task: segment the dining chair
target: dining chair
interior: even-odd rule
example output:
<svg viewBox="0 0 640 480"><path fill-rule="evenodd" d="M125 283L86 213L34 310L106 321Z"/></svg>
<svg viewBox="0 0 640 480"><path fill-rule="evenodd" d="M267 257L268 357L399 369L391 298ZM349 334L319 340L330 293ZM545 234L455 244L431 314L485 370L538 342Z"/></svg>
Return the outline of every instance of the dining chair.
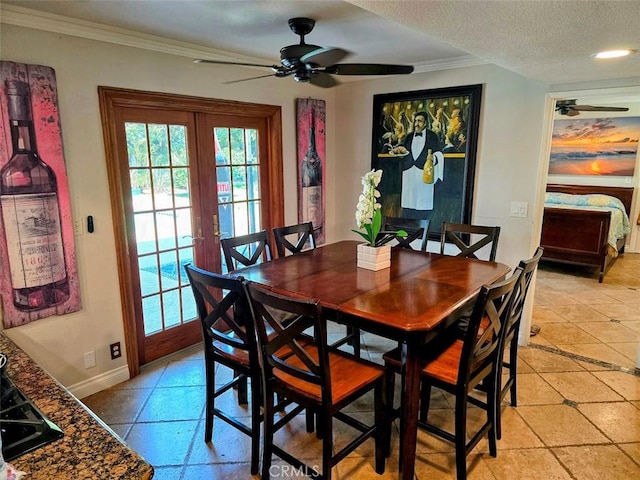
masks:
<svg viewBox="0 0 640 480"><path fill-rule="evenodd" d="M287 253L292 254L296 254L301 252L305 249L312 249L316 248L316 242L312 222L273 228L273 233L278 257L284 257Z"/></svg>
<svg viewBox="0 0 640 480"><path fill-rule="evenodd" d="M496 414L496 428L497 438L501 439L502 432L501 425L501 406L504 398L510 391L510 403L512 407L517 407L517 368L518 334L530 285L543 251L543 247L538 247L535 253L531 258L520 261L518 267L523 270L515 288L512 309L505 330L504 339L502 343L498 376L499 384L499 389L497 401L498 407ZM502 384L502 367L508 368L507 380ZM507 344L509 346L508 361L503 360Z"/></svg>
<svg viewBox="0 0 640 480"><path fill-rule="evenodd" d="M228 238L224 238L220 240L228 272L247 266L253 265L262 261L271 261L272 257L271 247L268 234L266 230L257 232Z"/></svg>
<svg viewBox="0 0 640 480"><path fill-rule="evenodd" d="M461 339L447 331L443 332L443 338L426 346L423 357L423 368L421 372L420 412L418 422L419 427L455 444L456 472L457 480L466 480L466 457L483 437L488 437L490 456L497 456L496 418L497 404L497 386L499 371L500 349L507 317L510 313L514 289L523 271L519 266L508 279L482 287L474 306L465 337ZM438 425L428 422L429 407L432 386L455 395L454 416L454 432L446 431ZM386 370L388 397L393 391L395 374L401 371L400 349L395 349L383 355ZM470 403L486 411L486 421L474 432L467 433L467 410ZM486 402L471 395L475 386L483 383L486 387ZM482 334L478 335L480 324L485 317L488 321ZM399 413L390 405L387 417L396 417Z"/></svg>
<svg viewBox="0 0 640 480"><path fill-rule="evenodd" d="M441 237L440 253L444 255L446 246L452 244L459 249L457 256L461 256L469 258L478 258L477 254L479 250L486 246L490 246L489 261L495 261L497 250L500 231L500 226L486 226L458 223L452 223L444 222L442 226Z"/></svg>
<svg viewBox="0 0 640 480"><path fill-rule="evenodd" d="M251 438L251 473L256 475L259 469L260 425L262 417L260 410L262 402L260 390L260 373L257 348L254 336L247 334L247 323L251 321L250 312L241 276L234 278L201 269L187 263L185 270L193 292L203 333L206 383L206 397L204 441L211 442L213 434L213 421L216 416ZM246 379L251 381L250 425L216 407L216 399L229 390L238 387L238 404L247 404L247 394ZM216 384L216 372L218 364L233 370L232 380L223 384Z"/></svg>
<svg viewBox="0 0 640 480"><path fill-rule="evenodd" d="M250 303L261 361L264 421L262 448L262 480L269 480L273 454L309 476L331 480L331 469L357 447L371 437L375 438L375 467L377 473L383 474L385 461L384 435L391 428L386 428L385 406L384 369L379 365L329 348L322 307L317 300L284 296L248 281L245 285ZM303 408L315 412L318 417L318 436L322 444L322 462L321 472L274 443L274 434L290 422ZM372 425L368 425L341 410L372 390L374 391L374 421ZM333 418L343 422L360 432L357 437L334 453ZM274 392L292 401L298 405L277 419L273 401ZM301 333L313 329L315 342L304 345L295 340ZM286 312L288 317L295 316L295 320L283 324L273 312ZM283 359L279 354L284 347L292 353Z"/></svg>
<svg viewBox="0 0 640 480"><path fill-rule="evenodd" d="M389 241L397 241L396 247L413 249L411 244L416 240L420 239L420 246L419 250L426 252L427 248L429 221L428 219L414 219L397 217L385 216L382 223L383 227L380 235L389 235ZM393 234L399 230L404 230L407 234L406 238Z"/></svg>

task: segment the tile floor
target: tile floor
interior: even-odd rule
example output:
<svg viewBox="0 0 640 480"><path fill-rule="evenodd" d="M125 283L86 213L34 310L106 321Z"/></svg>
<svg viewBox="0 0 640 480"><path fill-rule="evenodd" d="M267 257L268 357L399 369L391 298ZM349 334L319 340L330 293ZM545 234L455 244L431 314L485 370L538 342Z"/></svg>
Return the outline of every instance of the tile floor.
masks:
<svg viewBox="0 0 640 480"><path fill-rule="evenodd" d="M536 284L533 323L541 328L540 333L531 339L533 343L551 350L557 349L573 354L578 358L582 357L600 360L604 365L608 364L634 370L640 346L640 254L624 254L613 265L601 284L597 284L597 272L589 268L563 266L544 262L540 264Z"/></svg>
<svg viewBox="0 0 640 480"><path fill-rule="evenodd" d="M578 269L578 277L567 275L564 268L543 265L539 272L535 298L534 322L542 328L530 346L519 348L518 408L505 405L503 416L503 439L498 441L498 458L489 456L487 443L483 440L467 458L469 479L487 480L606 479L630 480L640 478L640 372L633 369L640 330L640 255L625 254L614 266L601 285L591 278L592 272ZM249 438L221 422L214 422L214 441L210 444L203 443L204 372L201 348L193 347L144 367L140 376L84 399L85 403L133 448L143 455L155 468L155 480L252 479L249 470ZM416 479L455 479L453 446L419 431ZM375 474L371 441L367 443L332 470L336 479L397 479L398 428L396 423L392 440L392 453L383 476ZM288 432L297 440L289 442L296 453L312 461L320 456L313 434L306 434L302 420ZM433 418L451 424L451 398L438 393L432 401ZM394 344L364 333L363 343L371 359L376 361ZM238 406L231 392L225 404L240 414L248 415L248 409ZM361 410L363 416L371 414L371 402L361 402L351 408ZM272 478L295 478L276 468ZM340 422L336 422L336 438L343 438ZM472 423L479 418L473 410L469 416Z"/></svg>

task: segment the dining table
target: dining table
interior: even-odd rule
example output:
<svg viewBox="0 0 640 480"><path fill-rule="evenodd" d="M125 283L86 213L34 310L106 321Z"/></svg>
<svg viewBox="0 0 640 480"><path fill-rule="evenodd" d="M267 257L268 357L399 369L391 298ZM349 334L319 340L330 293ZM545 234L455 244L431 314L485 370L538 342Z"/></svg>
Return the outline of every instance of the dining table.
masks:
<svg viewBox="0 0 640 480"><path fill-rule="evenodd" d="M391 267L376 271L357 267L356 255L358 241L345 240L245 268L234 272L247 280L266 286L281 294L318 299L328 319L400 342L402 354L402 400L400 434L400 454L399 465L402 480L413 480L415 470L421 364L421 352L429 347L429 342L457 320L474 301L483 285L490 284L505 277L510 271L509 267L501 263L413 250L405 248L392 248Z"/></svg>

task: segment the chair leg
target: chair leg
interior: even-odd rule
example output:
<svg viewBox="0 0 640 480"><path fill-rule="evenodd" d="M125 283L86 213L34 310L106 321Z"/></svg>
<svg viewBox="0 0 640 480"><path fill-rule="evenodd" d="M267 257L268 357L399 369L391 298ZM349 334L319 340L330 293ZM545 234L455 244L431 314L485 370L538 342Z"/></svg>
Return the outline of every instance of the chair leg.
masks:
<svg viewBox="0 0 640 480"><path fill-rule="evenodd" d="M458 394L456 394L455 417L455 448L456 476L457 480L467 480L466 469L466 439L467 405L468 404L467 395Z"/></svg>
<svg viewBox="0 0 640 480"><path fill-rule="evenodd" d="M318 420L318 425L322 424L323 435L322 469L322 478L326 480L331 480L332 476L331 472L333 468L331 468L333 452L333 436L332 425L333 417L327 412L322 411L321 416L323 418ZM317 430L321 430L319 426Z"/></svg>
<svg viewBox="0 0 640 480"><path fill-rule="evenodd" d="M315 413L311 408L307 408L305 411L306 423L306 429L307 433L311 433L314 432L315 428Z"/></svg>
<svg viewBox="0 0 640 480"><path fill-rule="evenodd" d="M274 430L274 408L273 391L263 394L263 432L262 455L262 469L261 480L270 480L270 470L272 458L272 453Z"/></svg>
<svg viewBox="0 0 640 480"><path fill-rule="evenodd" d="M213 415L215 403L215 363L212 361L205 360L206 390L206 407L205 420L204 441L207 443L212 440L213 426Z"/></svg>
<svg viewBox="0 0 640 480"><path fill-rule="evenodd" d="M354 354L356 357L360 357L361 352L360 329L358 328L353 328L353 330L352 345L354 350Z"/></svg>
<svg viewBox="0 0 640 480"><path fill-rule="evenodd" d="M383 437L385 442L384 446L385 458L389 457L391 453L391 434L392 424L394 417L394 404L393 406L395 387L395 372L388 366L385 367L385 387L386 391L385 395L386 407L384 429L384 433Z"/></svg>
<svg viewBox="0 0 640 480"><path fill-rule="evenodd" d="M246 405L248 402L248 396L247 381L247 377L237 372L233 372L237 376L242 376L238 384L238 405Z"/></svg>
<svg viewBox="0 0 640 480"><path fill-rule="evenodd" d="M427 423L428 412L430 404L431 389L431 385L427 382L423 381L421 386L420 393L420 401L419 422Z"/></svg>
<svg viewBox="0 0 640 480"><path fill-rule="evenodd" d="M262 396L259 379L253 378L251 380L251 464L251 474L256 475L259 470L260 436L261 412L261 398Z"/></svg>
<svg viewBox="0 0 640 480"><path fill-rule="evenodd" d="M375 435L375 465L376 473L383 475L385 468L386 451L390 450L389 441L385 436L390 433L390 428L387 428L391 421L388 415L389 410L388 405L386 378L382 378L384 380L376 385L374 393L374 405L376 432Z"/></svg>
<svg viewBox="0 0 640 480"><path fill-rule="evenodd" d="M517 389L516 385L517 379L517 338L515 338L510 348L509 376L512 380L512 384L510 389L511 401L511 405L515 407L517 406Z"/></svg>
<svg viewBox="0 0 640 480"><path fill-rule="evenodd" d="M497 447L496 443L497 435L497 429L499 429L500 415L498 412L501 406L501 393L499 392L500 384L497 380L497 372L491 375L493 378L487 392L487 419L490 425L488 435L490 456L497 457Z"/></svg>

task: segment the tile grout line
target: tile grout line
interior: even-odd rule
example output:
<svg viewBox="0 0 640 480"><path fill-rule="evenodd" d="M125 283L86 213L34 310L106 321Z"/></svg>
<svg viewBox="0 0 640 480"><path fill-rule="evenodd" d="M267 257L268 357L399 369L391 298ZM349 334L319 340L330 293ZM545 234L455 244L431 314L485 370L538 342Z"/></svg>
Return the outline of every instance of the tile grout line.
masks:
<svg viewBox="0 0 640 480"><path fill-rule="evenodd" d="M612 370L614 370L640 377L640 368L631 369L600 360L576 354L562 350L556 347L552 347L531 342L528 346L529 347L564 356L572 359L581 361L603 367Z"/></svg>

